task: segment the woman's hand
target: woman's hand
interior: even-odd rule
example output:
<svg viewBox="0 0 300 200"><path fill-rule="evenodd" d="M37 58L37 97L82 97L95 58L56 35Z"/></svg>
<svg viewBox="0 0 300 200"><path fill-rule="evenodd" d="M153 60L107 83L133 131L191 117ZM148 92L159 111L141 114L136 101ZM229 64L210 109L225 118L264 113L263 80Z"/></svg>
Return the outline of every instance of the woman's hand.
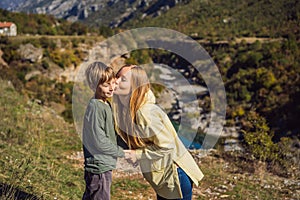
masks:
<svg viewBox="0 0 300 200"><path fill-rule="evenodd" d="M137 162L136 154L134 150L124 150L125 155L125 159L135 167L137 167L138 163Z"/></svg>

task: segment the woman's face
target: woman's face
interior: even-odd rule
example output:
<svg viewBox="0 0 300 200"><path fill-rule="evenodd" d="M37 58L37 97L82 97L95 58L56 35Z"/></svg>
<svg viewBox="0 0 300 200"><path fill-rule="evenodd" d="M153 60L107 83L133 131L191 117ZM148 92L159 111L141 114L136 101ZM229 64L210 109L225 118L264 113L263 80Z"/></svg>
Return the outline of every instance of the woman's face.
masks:
<svg viewBox="0 0 300 200"><path fill-rule="evenodd" d="M126 67L122 69L118 74L119 75L116 82L117 84L114 94L119 95L128 95L131 91L131 76L132 72Z"/></svg>

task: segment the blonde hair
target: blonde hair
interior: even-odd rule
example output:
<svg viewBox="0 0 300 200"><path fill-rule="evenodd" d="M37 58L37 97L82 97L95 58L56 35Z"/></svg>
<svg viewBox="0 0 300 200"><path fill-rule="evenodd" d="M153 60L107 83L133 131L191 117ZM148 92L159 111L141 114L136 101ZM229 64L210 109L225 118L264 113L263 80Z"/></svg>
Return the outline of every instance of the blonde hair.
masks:
<svg viewBox="0 0 300 200"><path fill-rule="evenodd" d="M101 62L97 61L90 64L87 68L85 72L86 79L91 90L93 90L95 93L99 84L102 84L115 78L115 74L112 68L108 66Z"/></svg>
<svg viewBox="0 0 300 200"><path fill-rule="evenodd" d="M145 98L146 94L150 89L150 85L146 71L142 67L135 65L125 65L120 69L116 75L116 77L121 76L120 71L125 68L130 68L126 72L130 70L131 72L131 91L130 96L129 105L122 106L120 101L118 97L114 96L113 106L114 106L116 129L118 133L132 150L133 149L144 147L147 143L147 138L143 138L140 134L135 128L136 120L136 114L139 109L145 102Z"/></svg>

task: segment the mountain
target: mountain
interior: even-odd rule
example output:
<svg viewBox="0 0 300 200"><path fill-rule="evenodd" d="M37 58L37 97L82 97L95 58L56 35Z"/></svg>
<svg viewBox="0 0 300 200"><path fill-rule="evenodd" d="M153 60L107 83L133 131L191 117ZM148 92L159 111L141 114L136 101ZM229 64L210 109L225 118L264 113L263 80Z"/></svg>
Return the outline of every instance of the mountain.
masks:
<svg viewBox="0 0 300 200"><path fill-rule="evenodd" d="M26 1L23 0L1 0L0 3L0 8L7 9L7 10L11 10L24 2Z"/></svg>
<svg viewBox="0 0 300 200"><path fill-rule="evenodd" d="M87 0L83 1L79 0L15 0L10 1L8 0L4 0L0 3L0 7L10 11L44 14L52 15L57 18L61 18L73 21L83 21L95 25L117 27L121 26L125 22L137 15L148 16L157 16L179 3L188 2L187 0L125 0L121 1L117 0Z"/></svg>
<svg viewBox="0 0 300 200"><path fill-rule="evenodd" d="M280 0L276 1L266 0L247 0L236 3L236 0L227 0L223 1L217 0L124 0L40 0L1 0L0 7L1 8L11 11L52 15L57 18L62 18L71 21L82 21L86 26L99 27L109 27L113 28L120 27L126 29L149 26L154 27L161 27L173 29L199 39L210 38L225 40L236 37L274 37L278 38L290 35L300 35L299 20L300 22L300 1L294 0Z"/></svg>

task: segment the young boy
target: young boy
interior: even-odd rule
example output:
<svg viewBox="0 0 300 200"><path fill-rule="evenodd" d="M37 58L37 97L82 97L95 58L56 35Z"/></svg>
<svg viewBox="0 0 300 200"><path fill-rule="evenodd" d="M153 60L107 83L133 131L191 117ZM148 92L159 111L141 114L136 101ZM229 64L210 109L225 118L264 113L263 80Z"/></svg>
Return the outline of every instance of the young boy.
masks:
<svg viewBox="0 0 300 200"><path fill-rule="evenodd" d="M115 86L115 76L113 69L100 62L94 62L88 66L85 74L88 85L93 91L95 95L89 102L88 106L87 106L84 118L82 141L83 141L84 163L85 172L84 177L86 185L82 200L110 200L110 188L112 180L112 171L116 166L117 157L124 157L124 152L122 148L117 145L116 135L111 107L107 99L112 97Z"/></svg>

